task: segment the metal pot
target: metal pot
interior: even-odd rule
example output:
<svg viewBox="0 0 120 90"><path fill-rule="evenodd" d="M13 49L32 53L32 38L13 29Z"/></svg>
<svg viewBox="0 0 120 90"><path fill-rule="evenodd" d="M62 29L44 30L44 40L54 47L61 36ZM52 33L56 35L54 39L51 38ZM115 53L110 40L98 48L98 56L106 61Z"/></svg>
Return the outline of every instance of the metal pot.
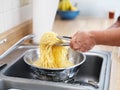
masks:
<svg viewBox="0 0 120 90"><path fill-rule="evenodd" d="M24 60L26 64L30 66L31 70L33 71L33 75L39 79L50 81L64 81L69 79L76 75L79 69L81 64L85 62L86 58L84 54L80 52L76 51L73 50L69 48L68 53L68 60L72 61L74 64L75 65L65 68L56 68L52 69L54 68L51 69L47 68L49 69L45 68L40 68L33 65L32 64L34 61L38 59L39 55L39 50L37 49L32 49L27 51L24 56Z"/></svg>

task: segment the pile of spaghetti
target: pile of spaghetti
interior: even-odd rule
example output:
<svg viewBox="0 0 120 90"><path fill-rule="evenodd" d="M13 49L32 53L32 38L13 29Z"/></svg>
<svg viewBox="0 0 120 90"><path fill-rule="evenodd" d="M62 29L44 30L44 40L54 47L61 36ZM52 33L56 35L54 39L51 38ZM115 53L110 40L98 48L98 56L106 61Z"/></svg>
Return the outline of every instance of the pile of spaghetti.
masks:
<svg viewBox="0 0 120 90"><path fill-rule="evenodd" d="M65 68L73 65L73 63L68 60L67 56L68 52L68 48L64 46L59 46L54 44L62 42L64 42L56 37L57 35L56 33L52 32L46 32L48 33L44 33L41 38L40 41L39 45L40 51L40 58L33 63L33 65L38 66L36 67L49 68Z"/></svg>

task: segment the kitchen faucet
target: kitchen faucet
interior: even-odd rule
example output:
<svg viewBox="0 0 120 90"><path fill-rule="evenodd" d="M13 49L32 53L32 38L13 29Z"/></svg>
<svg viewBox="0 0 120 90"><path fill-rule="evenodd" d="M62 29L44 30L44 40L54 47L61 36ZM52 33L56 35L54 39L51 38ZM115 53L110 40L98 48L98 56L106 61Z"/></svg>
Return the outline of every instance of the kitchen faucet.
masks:
<svg viewBox="0 0 120 90"><path fill-rule="evenodd" d="M36 36L34 34L30 34L26 36L21 39L13 45L7 50L3 53L0 55L0 59L4 58L5 56L15 49L23 42L29 39L31 39ZM5 43L7 40L7 38L6 38L2 40L1 39L0 44L1 44Z"/></svg>

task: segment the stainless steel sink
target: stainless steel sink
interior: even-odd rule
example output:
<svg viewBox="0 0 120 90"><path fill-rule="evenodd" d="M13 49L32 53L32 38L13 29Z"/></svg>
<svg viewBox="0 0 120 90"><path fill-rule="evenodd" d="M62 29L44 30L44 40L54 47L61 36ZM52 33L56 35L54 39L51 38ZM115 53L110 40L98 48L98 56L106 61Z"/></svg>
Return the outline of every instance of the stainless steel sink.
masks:
<svg viewBox="0 0 120 90"><path fill-rule="evenodd" d="M111 66L111 56L110 52L102 51L90 51L86 53L83 53L86 55L86 59L85 63L82 64L77 75L73 78L70 80L63 82L56 82L50 81L40 80L34 75L29 67L25 64L23 60L23 56L27 50L31 49L32 48L36 48L38 47L25 46L21 46L19 47L4 58L2 59L9 61L7 64L7 66L0 71L0 90L14 89L25 90L109 90L109 85Z"/></svg>

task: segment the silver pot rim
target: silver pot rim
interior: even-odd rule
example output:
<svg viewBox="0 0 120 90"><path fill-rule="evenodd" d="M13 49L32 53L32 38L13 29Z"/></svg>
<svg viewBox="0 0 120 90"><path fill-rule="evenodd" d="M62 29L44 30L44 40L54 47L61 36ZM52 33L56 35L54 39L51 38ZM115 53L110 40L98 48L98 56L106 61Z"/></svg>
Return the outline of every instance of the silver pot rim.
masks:
<svg viewBox="0 0 120 90"><path fill-rule="evenodd" d="M24 58L26 58L26 54L29 52L36 50L38 49L31 49L27 51L26 52L23 58L25 63L32 67L45 70L50 70L48 71L52 70L50 71L57 71L55 70L60 71L65 70L77 67L78 66L79 66L85 62L86 58L85 54L81 53L83 52L77 51L77 52L81 54L83 56L83 60L79 63L69 67L65 68L48 68L38 67L31 64Z"/></svg>

